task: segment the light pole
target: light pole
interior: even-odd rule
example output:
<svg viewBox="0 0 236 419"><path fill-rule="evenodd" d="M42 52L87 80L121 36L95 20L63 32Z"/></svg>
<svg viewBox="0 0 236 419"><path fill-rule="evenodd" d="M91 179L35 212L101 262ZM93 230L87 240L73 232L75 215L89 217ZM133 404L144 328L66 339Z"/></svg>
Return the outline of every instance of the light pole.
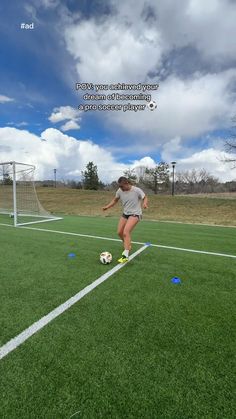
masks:
<svg viewBox="0 0 236 419"><path fill-rule="evenodd" d="M56 175L57 169L54 169L54 186L56 189Z"/></svg>
<svg viewBox="0 0 236 419"><path fill-rule="evenodd" d="M176 162L174 161L171 162L173 171L172 172L172 196L174 196L175 190L175 183L174 174Z"/></svg>

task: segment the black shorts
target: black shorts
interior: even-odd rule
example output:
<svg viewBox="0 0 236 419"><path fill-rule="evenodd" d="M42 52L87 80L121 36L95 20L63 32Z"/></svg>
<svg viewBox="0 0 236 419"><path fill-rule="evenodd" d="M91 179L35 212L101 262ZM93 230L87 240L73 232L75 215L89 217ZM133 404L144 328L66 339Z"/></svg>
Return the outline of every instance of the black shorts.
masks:
<svg viewBox="0 0 236 419"><path fill-rule="evenodd" d="M140 221L142 219L142 215L134 214L124 214L123 212L122 216L123 218L128 219L130 216L135 217L137 217Z"/></svg>

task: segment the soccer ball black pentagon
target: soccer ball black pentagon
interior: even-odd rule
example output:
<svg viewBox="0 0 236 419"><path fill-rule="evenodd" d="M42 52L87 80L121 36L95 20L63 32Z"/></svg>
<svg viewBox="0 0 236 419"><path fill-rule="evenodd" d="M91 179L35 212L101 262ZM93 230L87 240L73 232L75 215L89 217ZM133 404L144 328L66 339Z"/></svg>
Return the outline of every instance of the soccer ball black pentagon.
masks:
<svg viewBox="0 0 236 419"><path fill-rule="evenodd" d="M112 256L110 252L105 251L101 253L100 256L100 262L103 264L108 264L112 262Z"/></svg>
<svg viewBox="0 0 236 419"><path fill-rule="evenodd" d="M154 110L157 108L157 105L155 101L150 101L147 106L148 106L149 110L153 111Z"/></svg>

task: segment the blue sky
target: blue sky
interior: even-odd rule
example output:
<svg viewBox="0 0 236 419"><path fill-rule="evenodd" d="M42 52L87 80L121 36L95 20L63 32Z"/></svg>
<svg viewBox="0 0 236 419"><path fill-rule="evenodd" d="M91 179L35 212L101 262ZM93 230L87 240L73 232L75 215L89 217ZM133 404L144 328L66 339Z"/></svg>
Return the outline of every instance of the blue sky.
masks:
<svg viewBox="0 0 236 419"><path fill-rule="evenodd" d="M224 147L232 117L236 114L236 26L236 3L229 0L181 0L181 8L175 0L130 0L118 2L114 0L35 0L9 1L3 0L0 5L0 161L16 160L36 164L38 177L49 177L56 166L60 178L78 177L89 160L97 164L101 178L115 179L126 169L144 165L151 166L160 161L177 161L177 170L205 169L223 181L236 179L235 171L221 161L226 155ZM75 84L84 82L109 85L118 83L159 85L158 90L148 91L158 106L153 112L148 109L148 101L112 100L85 102L82 97L84 93L97 93L86 90L75 90ZM96 111L79 111L78 106L85 103L98 105L103 103L120 104L146 105L144 110ZM120 94L135 94L135 91L116 90ZM22 23L33 25L33 29L21 28Z"/></svg>

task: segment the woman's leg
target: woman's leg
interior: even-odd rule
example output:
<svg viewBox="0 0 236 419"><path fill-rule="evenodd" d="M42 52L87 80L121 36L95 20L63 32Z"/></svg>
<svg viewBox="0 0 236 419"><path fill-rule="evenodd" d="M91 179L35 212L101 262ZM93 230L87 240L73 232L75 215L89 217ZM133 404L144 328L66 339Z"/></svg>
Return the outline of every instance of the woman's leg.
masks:
<svg viewBox="0 0 236 419"><path fill-rule="evenodd" d="M123 238L124 246L125 250L131 250L131 232L135 226L139 221L139 217L131 216L130 216L124 226L123 231Z"/></svg>
<svg viewBox="0 0 236 419"><path fill-rule="evenodd" d="M122 217L121 217L118 224L117 232L122 241L124 242L123 232L126 224L128 220L126 218Z"/></svg>

